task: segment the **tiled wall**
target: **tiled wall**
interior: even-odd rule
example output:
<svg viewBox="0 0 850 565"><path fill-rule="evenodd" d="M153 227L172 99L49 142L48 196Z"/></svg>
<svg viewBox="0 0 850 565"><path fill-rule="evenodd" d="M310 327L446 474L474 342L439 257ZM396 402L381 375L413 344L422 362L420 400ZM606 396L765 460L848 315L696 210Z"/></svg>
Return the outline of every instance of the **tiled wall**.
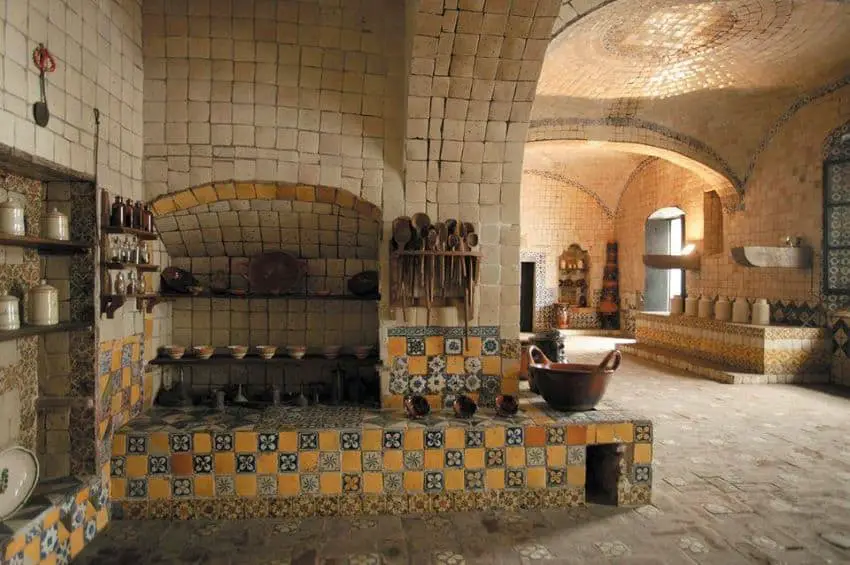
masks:
<svg viewBox="0 0 850 565"><path fill-rule="evenodd" d="M37 494L28 502L27 507L33 506L41 500L46 507L10 539L0 539L0 563L31 565L47 563L67 565L109 522L109 485L98 478L90 477L87 483L67 486L60 484L55 485L56 489L50 483L41 485Z"/></svg>
<svg viewBox="0 0 850 565"><path fill-rule="evenodd" d="M109 456L112 448L113 434L133 417L139 415L145 407L150 407L154 384L152 375L144 375L144 356L145 341L138 336L134 335L123 339L101 342L98 355L97 374L96 428L97 438L96 444L98 469L108 472Z"/></svg>
<svg viewBox="0 0 850 565"><path fill-rule="evenodd" d="M385 185L401 197L400 143L403 130L404 46L403 5L394 1L329 3L314 0L244 3L237 0L169 2L162 0L144 2L145 65L145 183L147 199L213 181L267 179L341 187L380 204Z"/></svg>
<svg viewBox="0 0 850 565"><path fill-rule="evenodd" d="M588 277L588 306L595 306L595 297L601 289L602 275L605 259L605 243L613 237L614 225L612 215L590 194L560 179L526 172L523 176L522 192L522 251L543 253L546 264L545 288L551 289L553 302L558 300L558 261L561 254L572 244L577 244L589 254L590 261Z"/></svg>
<svg viewBox="0 0 850 565"><path fill-rule="evenodd" d="M516 394L518 390L519 352L519 340L500 339L498 328L491 326L470 327L468 337L463 327L428 326L396 328L390 329L387 345L387 374L382 377L382 407L401 409L403 397L409 394L424 395L433 408L449 407L457 395L465 394L484 406L493 407L497 394Z"/></svg>
<svg viewBox="0 0 850 565"><path fill-rule="evenodd" d="M676 315L671 316L638 312L636 316L636 338L640 344L682 351L686 350L689 355L708 360L738 371L762 374L782 374L787 375L824 373L829 363L828 345L824 328L801 328L747 325Z"/></svg>

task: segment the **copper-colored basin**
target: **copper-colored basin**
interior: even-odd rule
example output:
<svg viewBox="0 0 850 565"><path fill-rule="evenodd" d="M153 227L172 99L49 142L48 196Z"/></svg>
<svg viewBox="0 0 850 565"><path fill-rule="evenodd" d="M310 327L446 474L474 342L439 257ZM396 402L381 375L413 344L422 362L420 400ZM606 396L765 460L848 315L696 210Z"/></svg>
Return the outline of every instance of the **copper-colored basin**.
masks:
<svg viewBox="0 0 850 565"><path fill-rule="evenodd" d="M603 396L611 376L621 363L621 353L613 349L598 366L586 364L562 363L552 363L539 348L531 344L528 349L531 360L529 364L530 382L532 389L538 391L552 408L564 411L583 411L593 409ZM613 358L613 364L609 366Z"/></svg>

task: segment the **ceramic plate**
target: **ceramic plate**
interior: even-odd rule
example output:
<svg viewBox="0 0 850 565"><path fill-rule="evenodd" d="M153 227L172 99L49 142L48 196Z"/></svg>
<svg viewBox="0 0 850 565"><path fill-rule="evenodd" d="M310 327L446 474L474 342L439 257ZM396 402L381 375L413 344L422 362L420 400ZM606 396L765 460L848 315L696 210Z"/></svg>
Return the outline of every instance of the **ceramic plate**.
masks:
<svg viewBox="0 0 850 565"><path fill-rule="evenodd" d="M23 507L35 488L38 480L39 470L37 459L33 453L23 447L15 446L0 452L0 521L4 520L14 514Z"/></svg>
<svg viewBox="0 0 850 565"><path fill-rule="evenodd" d="M251 260L249 266L249 275L250 289L252 293L267 294L281 294L289 291L299 283L303 274L303 263L293 255L285 252L270 252L255 256Z"/></svg>

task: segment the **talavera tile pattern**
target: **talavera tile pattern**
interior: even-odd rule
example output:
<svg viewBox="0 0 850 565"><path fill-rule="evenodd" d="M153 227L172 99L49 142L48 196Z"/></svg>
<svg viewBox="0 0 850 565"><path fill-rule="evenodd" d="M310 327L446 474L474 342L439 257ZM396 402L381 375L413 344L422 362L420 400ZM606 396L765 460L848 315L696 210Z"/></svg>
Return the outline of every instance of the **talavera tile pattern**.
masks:
<svg viewBox="0 0 850 565"><path fill-rule="evenodd" d="M108 524L110 511L108 485L93 477L85 482L67 478L57 481L49 481L40 485L24 509L16 514L14 522L0 525L0 563L12 565L35 565L44 564L67 565ZM9 536L5 526L14 526L14 534Z"/></svg>
<svg viewBox="0 0 850 565"><path fill-rule="evenodd" d="M523 411L512 419L497 418L490 412L469 420L457 420L444 411L414 422L396 412L330 407L258 411L244 410L221 413L204 409L158 409L134 421L115 434L111 466L113 499L117 504L117 516L172 519L197 517L220 518L423 512L483 508L557 507L583 504L587 477L586 451L597 446L617 446L617 455L610 463L616 480L607 483L618 504L642 504L649 501L652 454L652 423L638 416L608 407L585 413L554 413L535 395L523 401Z"/></svg>
<svg viewBox="0 0 850 565"><path fill-rule="evenodd" d="M829 358L825 338L825 331L821 328L744 325L684 316L670 316L661 314L636 313L636 337L640 345L688 353L692 356L720 364L732 370L760 374L797 374L826 372Z"/></svg>

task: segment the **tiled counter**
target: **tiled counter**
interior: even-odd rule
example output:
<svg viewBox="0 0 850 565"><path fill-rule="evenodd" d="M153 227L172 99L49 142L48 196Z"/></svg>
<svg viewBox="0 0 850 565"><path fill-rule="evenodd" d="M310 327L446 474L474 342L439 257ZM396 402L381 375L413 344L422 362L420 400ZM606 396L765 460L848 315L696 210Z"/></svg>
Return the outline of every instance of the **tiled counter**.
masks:
<svg viewBox="0 0 850 565"><path fill-rule="evenodd" d="M675 350L743 372L773 375L790 375L827 372L829 364L829 356L823 328L812 328L739 324L679 315L641 312L635 315L637 344Z"/></svg>
<svg viewBox="0 0 850 565"><path fill-rule="evenodd" d="M108 491L99 479L93 478L82 481L74 478L67 478L41 482L24 508L5 522L0 523L0 564L33 565L40 564L63 565L69 563L94 537L109 521Z"/></svg>
<svg viewBox="0 0 850 565"><path fill-rule="evenodd" d="M649 421L610 407L586 413L565 414L550 411L538 396L524 400L521 415L507 420L487 415L464 421L442 414L411 422L395 412L335 407L232 409L219 413L204 409L157 409L115 433L112 463L112 493L116 518L225 518L398 513L499 508L563 507L585 503L586 485L603 484L612 504L648 504L651 492L652 427Z"/></svg>

